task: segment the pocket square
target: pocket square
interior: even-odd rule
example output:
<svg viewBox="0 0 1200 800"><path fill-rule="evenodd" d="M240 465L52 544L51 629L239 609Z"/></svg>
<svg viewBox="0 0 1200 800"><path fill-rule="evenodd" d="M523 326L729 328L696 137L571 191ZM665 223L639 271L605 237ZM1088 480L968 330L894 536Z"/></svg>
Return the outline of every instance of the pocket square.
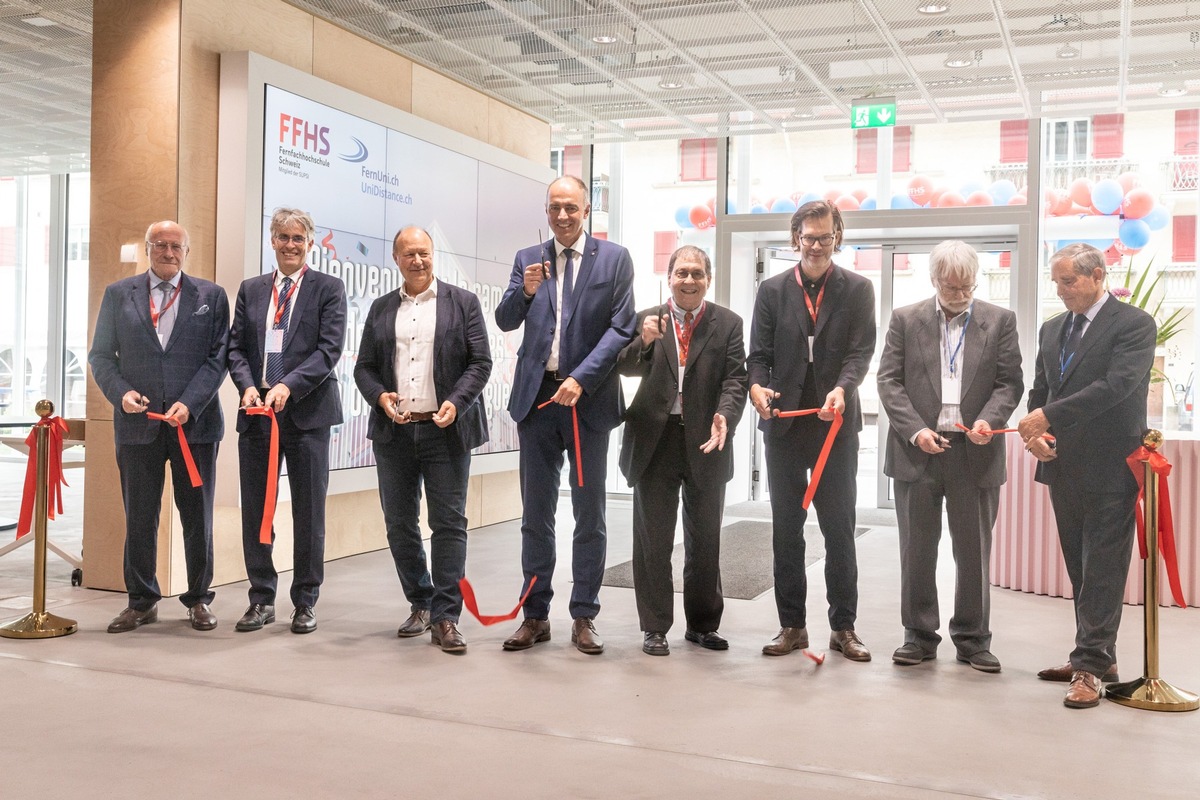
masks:
<svg viewBox="0 0 1200 800"><path fill-rule="evenodd" d="M199 316L209 313L210 307L206 304L201 306L194 312L193 316Z"/></svg>

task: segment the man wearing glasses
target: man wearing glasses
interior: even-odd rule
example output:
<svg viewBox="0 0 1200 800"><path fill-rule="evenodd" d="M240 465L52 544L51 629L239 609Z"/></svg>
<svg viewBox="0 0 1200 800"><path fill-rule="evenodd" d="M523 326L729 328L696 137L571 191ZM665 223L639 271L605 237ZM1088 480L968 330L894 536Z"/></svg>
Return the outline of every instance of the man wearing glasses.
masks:
<svg viewBox="0 0 1200 800"><path fill-rule="evenodd" d="M1024 391L1015 313L973 297L979 261L974 249L960 241L945 241L934 247L929 258L930 275L937 296L893 311L878 372L879 397L890 423L884 470L894 480L901 561L901 611L905 642L892 654L895 664L916 665L935 658L940 641L936 570L943 504L947 512L956 574L953 615L947 627L959 661L986 673L1000 673L1001 663L991 652L989 567L991 535L998 509L1000 487L1006 479L1006 458L1002 438L989 432L1004 427Z"/></svg>
<svg viewBox="0 0 1200 800"><path fill-rule="evenodd" d="M802 256L794 269L765 280L758 289L752 321L748 370L751 403L760 416L759 428L764 435L772 514L775 594L781 630L762 650L765 655L779 656L810 646L806 623L806 574L804 528L807 512L802 503L809 481L808 471L815 465L835 415L844 417L813 499L826 549L825 567L831 647L853 661L870 661L871 654L855 632L858 594L854 533L859 430L862 426L858 388L868 372L876 338L873 286L867 278L834 265L833 256L843 241L843 222L839 211L831 202L815 201L802 205L791 218L791 244ZM819 408L819 414L784 418L773 416L777 412Z"/></svg>
<svg viewBox="0 0 1200 800"><path fill-rule="evenodd" d="M208 631L218 626L211 609L213 568L212 528L216 455L223 432L223 416L216 396L225 374L229 314L227 297L221 286L183 273L189 250L188 232L175 222L165 221L150 225L144 239L150 270L110 284L104 293L88 358L97 384L114 408L114 438L126 518L124 572L129 604L108 626L109 633L127 632L157 620L157 601L162 598L156 575L158 529L166 462L170 462L175 501L182 525L188 588L180 597L194 630ZM202 484L194 488L176 428L182 428ZM146 412L164 416L153 420Z"/></svg>
<svg viewBox="0 0 1200 800"><path fill-rule="evenodd" d="M308 268L307 260L314 241L315 226L309 214L298 209L276 209L270 223L271 244L278 266L274 272L245 280L239 288L230 338L229 372L239 392L241 409L266 406L274 410L278 425L279 467L287 460L293 519L292 633L310 633L318 627L314 610L323 578L326 498L328 483L328 455L331 427L344 421L336 370L344 344L347 298L343 281ZM250 584L248 609L235 626L238 631L255 631L274 621L277 574L272 558L274 530L269 544L259 542L268 478L271 422L268 416L239 412L238 419L243 552Z"/></svg>

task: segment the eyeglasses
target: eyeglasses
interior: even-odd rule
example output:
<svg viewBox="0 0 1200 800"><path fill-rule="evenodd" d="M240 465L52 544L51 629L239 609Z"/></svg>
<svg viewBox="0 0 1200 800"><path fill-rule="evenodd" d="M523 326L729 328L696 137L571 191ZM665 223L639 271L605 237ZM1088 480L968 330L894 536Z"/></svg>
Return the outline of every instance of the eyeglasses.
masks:
<svg viewBox="0 0 1200 800"><path fill-rule="evenodd" d="M279 242L281 244L291 243L297 245L305 245L308 241L308 237L305 235L293 235L289 236L284 234L275 234L273 237L275 241Z"/></svg>
<svg viewBox="0 0 1200 800"><path fill-rule="evenodd" d="M966 286L952 286L945 284L939 282L939 287L948 294L958 294L969 295L973 293L977 287L977 284Z"/></svg>
<svg viewBox="0 0 1200 800"><path fill-rule="evenodd" d="M169 251L175 254L181 254L189 248L185 245L177 242L156 241L149 243L154 252L161 253Z"/></svg>
<svg viewBox="0 0 1200 800"><path fill-rule="evenodd" d="M701 282L705 281L707 277L707 273L702 269L688 270L690 269L678 269L673 272L673 276L676 281L683 281L689 278L696 282Z"/></svg>
<svg viewBox="0 0 1200 800"><path fill-rule="evenodd" d="M804 246L811 247L818 244L823 247L827 247L833 244L836 236L829 234L821 236L801 236L800 241Z"/></svg>

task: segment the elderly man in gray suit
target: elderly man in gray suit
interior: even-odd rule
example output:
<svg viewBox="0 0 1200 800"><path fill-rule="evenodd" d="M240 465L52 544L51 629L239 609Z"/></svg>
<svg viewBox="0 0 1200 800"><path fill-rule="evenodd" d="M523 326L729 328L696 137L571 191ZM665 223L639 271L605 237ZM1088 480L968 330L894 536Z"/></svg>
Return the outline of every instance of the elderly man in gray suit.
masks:
<svg viewBox="0 0 1200 800"><path fill-rule="evenodd" d="M977 252L961 241L945 241L934 247L928 263L936 297L893 311L878 374L879 399L890 421L884 471L894 479L901 558L901 612L906 641L893 655L894 663L911 666L935 658L940 639L936 568L943 504L946 508L956 570L954 613L948 627L959 661L983 672L998 673L1002 665L990 651L989 558L1000 487L1006 479L1005 451L1001 439L989 432L1004 426L1024 391L1015 313L973 297L978 267Z"/></svg>

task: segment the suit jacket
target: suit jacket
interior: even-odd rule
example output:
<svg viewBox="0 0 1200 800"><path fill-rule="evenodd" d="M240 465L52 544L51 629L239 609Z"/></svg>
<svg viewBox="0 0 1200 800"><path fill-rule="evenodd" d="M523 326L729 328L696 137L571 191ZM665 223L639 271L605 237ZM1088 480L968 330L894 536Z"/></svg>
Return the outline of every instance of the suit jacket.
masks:
<svg viewBox="0 0 1200 800"><path fill-rule="evenodd" d="M347 300L344 282L309 268L297 293L283 352L285 374L281 380L291 392L286 410L297 429L308 430L343 422L339 383L335 372L344 347ZM241 396L249 386L259 387L262 383L265 354L266 318L271 300L274 277L273 273L246 279L240 286L236 301L233 326L230 332L229 372ZM237 422L238 432L244 432L252 421L242 413Z"/></svg>
<svg viewBox="0 0 1200 800"><path fill-rule="evenodd" d="M581 422L595 430L610 430L619 424L624 410L618 375L612 370L621 351L635 335L635 312L632 293L633 262L625 247L588 235L576 276L570 303L564 308L559 353L559 373L573 377L584 389L577 407ZM554 259L554 240L517 252L509 286L494 313L500 329L511 332L524 324L524 336L520 347L508 409L514 421L520 422L531 411L545 371L556 324L556 288L553 281L544 281L533 298L525 298L523 286L525 266Z"/></svg>
<svg viewBox="0 0 1200 800"><path fill-rule="evenodd" d="M844 389L846 406L840 437L856 433L863 428L858 388L869 370L876 339L874 291L868 278L832 264L816 327L814 344L816 388L819 402L838 385ZM750 350L747 361L749 386L757 384L782 394L773 407L782 411L798 409L810 357L806 338L812 333L812 321L806 308L803 289L796 281L793 269L763 281L757 293L751 328ZM792 418L759 420L759 427L767 438L782 436L792 424Z"/></svg>
<svg viewBox="0 0 1200 800"><path fill-rule="evenodd" d="M890 421L884 468L885 474L902 481L915 481L923 474L931 456L911 443L912 437L924 427L936 431L941 406L942 344L936 297L893 311L878 371L879 399ZM975 300L963 335L960 408L964 424L970 426L981 418L993 429L1003 428L1018 403L1024 388L1015 313L983 301ZM1000 486L1006 479L1006 459L1002 436L997 436L987 445L965 444L970 479L979 487Z"/></svg>
<svg viewBox="0 0 1200 800"><path fill-rule="evenodd" d="M163 422L148 419L144 413L126 414L122 408L122 397L133 389L150 399L148 410L163 413L178 401L188 408L189 420L184 426L186 437L193 443L219 443L223 434L223 418L219 402L214 401L225 374L228 338L229 308L225 290L209 281L182 274L175 322L169 340L162 346L149 314L150 280L145 272L114 282L105 289L88 358L96 382L114 409L114 436L117 444L147 444L156 438Z"/></svg>
<svg viewBox="0 0 1200 800"><path fill-rule="evenodd" d="M742 318L728 309L708 302L692 334L682 388L685 448L690 472L694 480L712 485L728 481L733 476L732 439L746 403L747 390ZM621 353L617 366L620 375L641 377L641 383L626 415L620 457L620 467L631 487L640 480L652 458L666 426L669 413L680 390L677 344L669 328L662 338L644 349L639 335ZM706 454L699 447L709 439L713 417L717 412L727 420L728 434L724 449ZM636 328L639 332L646 315L660 316L668 311L666 306L657 306L639 313Z"/></svg>
<svg viewBox="0 0 1200 800"><path fill-rule="evenodd" d="M452 452L465 453L488 441L487 423L479 398L490 376L492 364L485 322L478 296L451 284L438 280L434 342L434 385L439 405L448 400L456 406L456 419L447 429ZM376 299L369 310L363 330L354 376L360 392L372 409L367 438L384 443L391 441L395 425L376 402L382 393L397 391L394 368L396 316L400 305L400 292L396 290Z"/></svg>
<svg viewBox="0 0 1200 800"><path fill-rule="evenodd" d="M1136 482L1124 459L1138 447L1147 424L1147 395L1156 344L1156 324L1151 314L1109 296L1086 329L1081 342L1060 382L1059 358L1068 314L1061 314L1044 323L1039 334L1039 349L1034 382L1028 401L1029 412L1041 408L1050 422L1050 432L1055 435L1057 459L1037 465L1036 480L1047 484L1059 481L1093 491L1129 491Z"/></svg>

